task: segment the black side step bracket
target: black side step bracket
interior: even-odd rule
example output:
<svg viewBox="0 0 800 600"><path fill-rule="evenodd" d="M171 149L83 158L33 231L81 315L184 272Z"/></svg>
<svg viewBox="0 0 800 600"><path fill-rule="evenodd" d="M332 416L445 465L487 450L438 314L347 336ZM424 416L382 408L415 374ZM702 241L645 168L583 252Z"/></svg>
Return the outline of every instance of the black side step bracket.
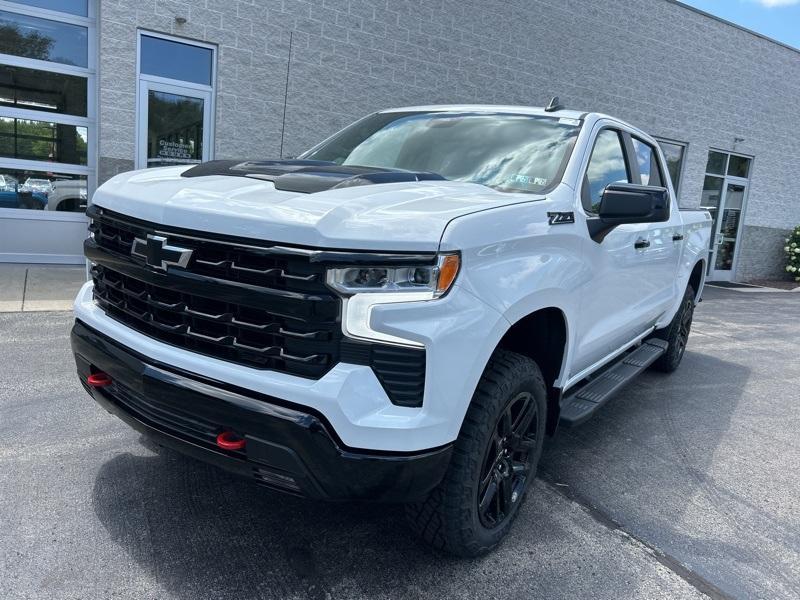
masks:
<svg viewBox="0 0 800 600"><path fill-rule="evenodd" d="M580 388L569 391L562 401L560 415L560 426L573 427L582 424L592 416L618 392L662 355L666 352L668 345L666 341L658 339L649 339L605 371Z"/></svg>

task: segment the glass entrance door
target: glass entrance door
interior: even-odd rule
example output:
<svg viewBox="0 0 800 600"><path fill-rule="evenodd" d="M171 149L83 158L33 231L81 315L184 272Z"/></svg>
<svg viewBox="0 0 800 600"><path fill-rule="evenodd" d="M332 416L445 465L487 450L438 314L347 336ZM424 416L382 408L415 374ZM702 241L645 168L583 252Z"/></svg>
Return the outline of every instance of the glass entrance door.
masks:
<svg viewBox="0 0 800 600"><path fill-rule="evenodd" d="M708 280L713 281L731 281L734 276L736 254L740 241L743 217L746 204L750 161L747 157L712 151L709 157L701 200L701 207L709 211L714 219L710 243L708 267Z"/></svg>
<svg viewBox="0 0 800 600"><path fill-rule="evenodd" d="M746 184L727 183L718 213L714 240L713 255L710 263L712 270L710 280L731 280L737 243L741 224L742 209L746 190Z"/></svg>
<svg viewBox="0 0 800 600"><path fill-rule="evenodd" d="M139 105L143 110L139 123L138 168L188 164L196 164L209 159L210 137L210 116L211 92L185 87L148 81L141 81Z"/></svg>

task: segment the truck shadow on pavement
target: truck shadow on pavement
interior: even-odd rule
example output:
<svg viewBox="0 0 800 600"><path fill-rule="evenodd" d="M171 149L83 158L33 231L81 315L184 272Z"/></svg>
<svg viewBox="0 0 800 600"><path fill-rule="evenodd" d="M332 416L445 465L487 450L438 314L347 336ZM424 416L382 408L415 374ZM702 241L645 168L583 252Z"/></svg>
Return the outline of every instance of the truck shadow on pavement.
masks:
<svg viewBox="0 0 800 600"><path fill-rule="evenodd" d="M186 598L227 596L241 598L330 597L331 589L346 597L440 597L460 591L470 596L481 587L504 595L503 580L511 569L514 577L552 579L554 587L568 574L540 565L536 558L554 551L569 552L576 532L547 505L560 502L560 512L568 512L554 485L538 482L535 497L529 497L510 539L494 555L475 561L462 561L439 555L416 540L405 525L402 506L358 503L318 503L273 492L167 449L155 448L145 438L142 454L122 453L101 465L93 489L93 509L111 537L172 596ZM745 550L680 528L687 499L700 495L726 519L741 516L742 503L717 486L705 473L718 443L725 434L750 371L708 356L687 352L684 368L692 374L684 377L646 374L607 406L603 413L583 427L560 436L546 449L541 466L549 481L571 487L625 526L639 527L638 536L654 535L654 545L706 544L717 552L746 562L758 559ZM702 389L708 379L699 371L726 373L724 401L702 402ZM573 549L580 570L580 547ZM521 550L526 561L518 563Z"/></svg>

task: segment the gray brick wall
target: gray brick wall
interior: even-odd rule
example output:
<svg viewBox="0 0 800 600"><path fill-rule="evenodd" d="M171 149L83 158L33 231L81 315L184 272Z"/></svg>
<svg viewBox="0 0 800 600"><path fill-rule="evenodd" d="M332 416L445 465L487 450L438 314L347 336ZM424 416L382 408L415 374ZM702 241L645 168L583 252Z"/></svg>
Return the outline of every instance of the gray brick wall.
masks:
<svg viewBox="0 0 800 600"><path fill-rule="evenodd" d="M791 233L791 229L784 229L746 225L745 224L741 241L741 251L737 259L736 272L737 278L741 281L771 278L792 281L792 276L785 271L786 257L783 249L786 244L785 240Z"/></svg>
<svg viewBox="0 0 800 600"><path fill-rule="evenodd" d="M136 27L212 42L219 46L216 118L216 157L275 157L279 151L290 30L294 32L283 154L294 155L362 115L384 107L415 104L467 102L542 105L554 94L572 108L602 111L625 119L657 136L689 143L681 193L682 206L698 206L708 147L732 150L735 136L745 138L735 149L755 157L745 224L750 227L739 261L749 274L774 270L774 249L767 243L754 243L752 236L800 223L800 190L796 174L800 167L800 53L664 0L197 0L100 0L100 174L113 172L111 159L131 161L134 155ZM174 17L185 17L186 23L179 26Z"/></svg>

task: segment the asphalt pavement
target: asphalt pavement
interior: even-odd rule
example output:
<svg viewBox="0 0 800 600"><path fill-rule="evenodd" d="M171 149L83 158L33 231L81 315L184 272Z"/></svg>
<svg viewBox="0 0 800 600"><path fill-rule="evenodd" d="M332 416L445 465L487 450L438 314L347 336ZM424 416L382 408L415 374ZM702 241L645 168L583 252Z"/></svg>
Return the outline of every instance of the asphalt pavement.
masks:
<svg viewBox="0 0 800 600"><path fill-rule="evenodd" d="M194 599L199 598L581 598L800 598L800 298L795 294L749 294L710 288L697 311L693 334L682 367L673 375L645 373L584 427L563 431L546 449L538 479L522 508L510 538L493 554L473 561L444 557L415 540L406 528L401 507L369 504L324 504L283 496L151 444L93 403L78 383L68 345L71 316L68 312L0 313L0 598Z"/></svg>

